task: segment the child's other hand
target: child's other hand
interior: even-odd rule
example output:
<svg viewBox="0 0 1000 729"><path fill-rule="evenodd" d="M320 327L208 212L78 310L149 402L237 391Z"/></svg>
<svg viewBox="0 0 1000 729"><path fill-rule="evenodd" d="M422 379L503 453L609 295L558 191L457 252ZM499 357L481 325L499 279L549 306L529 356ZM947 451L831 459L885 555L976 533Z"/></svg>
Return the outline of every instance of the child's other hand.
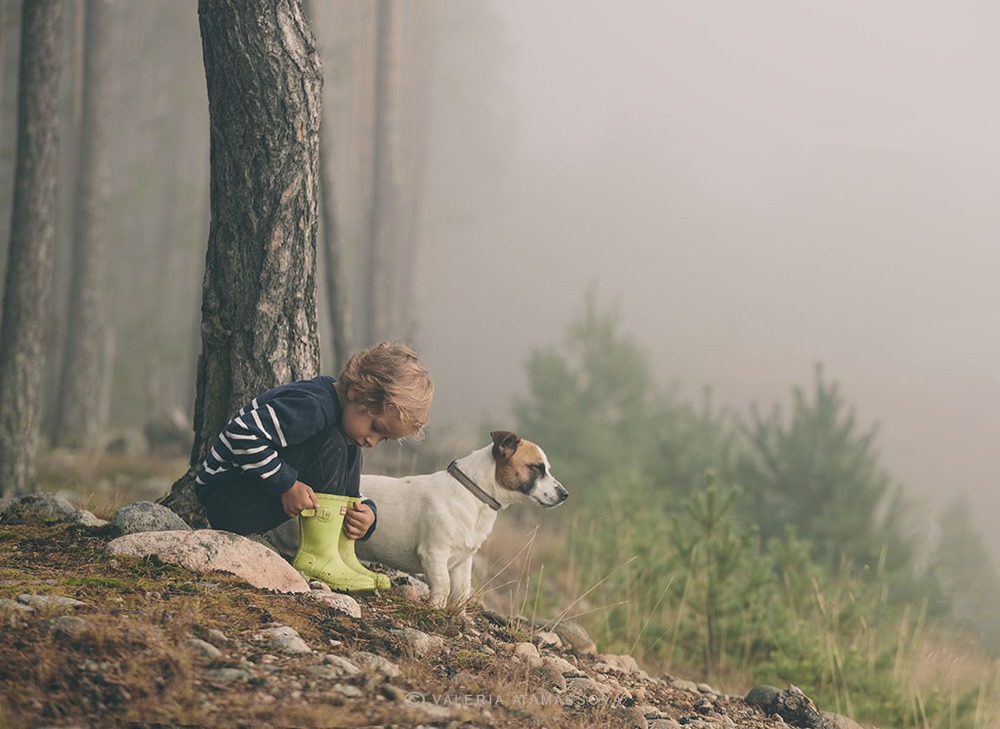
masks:
<svg viewBox="0 0 1000 729"><path fill-rule="evenodd" d="M344 534L351 539L359 539L365 535L375 520L375 516L372 510L369 506L359 500L355 502L353 507L348 509L345 515L343 530Z"/></svg>
<svg viewBox="0 0 1000 729"><path fill-rule="evenodd" d="M296 517L303 509L318 508L319 504L313 489L301 481L296 481L291 488L280 496L282 506L286 514L290 517Z"/></svg>

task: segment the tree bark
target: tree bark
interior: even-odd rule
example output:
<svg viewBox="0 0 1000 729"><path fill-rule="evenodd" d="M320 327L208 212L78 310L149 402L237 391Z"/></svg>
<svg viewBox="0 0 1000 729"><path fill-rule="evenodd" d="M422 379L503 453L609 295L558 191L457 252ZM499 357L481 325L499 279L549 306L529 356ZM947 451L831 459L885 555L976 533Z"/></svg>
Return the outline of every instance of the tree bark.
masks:
<svg viewBox="0 0 1000 729"><path fill-rule="evenodd" d="M62 13L62 0L34 0L23 5L18 104L18 138L9 257L6 276L2 322L0 326L0 495L24 493L34 487L36 454L40 422L40 383L45 361L44 345L51 287L58 153L59 119L60 44Z"/></svg>
<svg viewBox="0 0 1000 729"><path fill-rule="evenodd" d="M211 147L211 217L202 304L202 352L199 363L190 469L161 501L191 523L204 524L204 515L193 493L193 476L215 437L237 408L252 397L277 384L314 376L318 370L319 352L316 296L316 239L318 200L318 160L322 77L314 39L298 0L270 0L248 3L241 0L199 0L199 11L209 104Z"/></svg>
<svg viewBox="0 0 1000 729"><path fill-rule="evenodd" d="M102 427L101 416L102 371L110 364L104 361L106 320L104 293L107 276L107 235L105 223L109 192L108 158L109 121L113 60L114 26L117 14L114 0L88 0L85 6L83 90L80 130L80 156L74 200L72 262L59 401L54 438L56 445L79 447L93 446Z"/></svg>

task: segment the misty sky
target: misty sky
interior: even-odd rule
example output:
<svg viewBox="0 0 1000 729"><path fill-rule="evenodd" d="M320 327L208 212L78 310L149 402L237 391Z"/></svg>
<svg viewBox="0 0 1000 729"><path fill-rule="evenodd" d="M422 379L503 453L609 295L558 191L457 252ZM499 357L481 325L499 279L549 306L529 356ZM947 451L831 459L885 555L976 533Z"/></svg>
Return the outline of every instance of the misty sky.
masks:
<svg viewBox="0 0 1000 729"><path fill-rule="evenodd" d="M495 101L491 134L451 138L430 148L429 191L450 156L469 160L468 184L429 194L418 277L419 346L441 384L433 418L440 423L508 425L511 397L524 391L524 364L531 348L560 342L592 283L605 307L618 307L629 333L645 346L663 383L679 383L691 396L710 384L718 402L743 410L751 402L788 406L793 385L811 386L816 361L856 407L862 426L878 422L884 465L934 512L948 495L969 494L988 536L1000 504L996 458L1000 421L1000 295L995 284L1000 261L1000 163L1000 9L985 2L720 2L503 0L492 4L505 54L500 73L482 78L476 92ZM473 43L450 50L454 55L477 53Z"/></svg>

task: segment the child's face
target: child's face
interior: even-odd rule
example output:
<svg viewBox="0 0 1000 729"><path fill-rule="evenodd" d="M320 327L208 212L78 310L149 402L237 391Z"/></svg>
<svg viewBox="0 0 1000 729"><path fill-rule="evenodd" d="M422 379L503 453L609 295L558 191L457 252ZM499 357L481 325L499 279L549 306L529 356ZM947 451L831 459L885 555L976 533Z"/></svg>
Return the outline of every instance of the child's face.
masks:
<svg viewBox="0 0 1000 729"><path fill-rule="evenodd" d="M348 401L343 410L341 429L347 439L362 448L375 446L384 440L396 440L412 434L412 429L401 421L398 413L394 408L388 407L380 414L375 415L352 401Z"/></svg>

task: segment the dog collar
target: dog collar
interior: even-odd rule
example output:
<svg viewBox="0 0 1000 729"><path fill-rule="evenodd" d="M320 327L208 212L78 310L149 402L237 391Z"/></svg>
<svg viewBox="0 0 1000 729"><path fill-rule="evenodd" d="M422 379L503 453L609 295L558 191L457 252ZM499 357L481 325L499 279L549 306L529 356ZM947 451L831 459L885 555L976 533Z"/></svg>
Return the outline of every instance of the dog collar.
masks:
<svg viewBox="0 0 1000 729"><path fill-rule="evenodd" d="M480 500L494 510L498 511L503 507L497 500L488 494L463 472L459 468L456 461L452 461L446 471L457 480L469 491Z"/></svg>

